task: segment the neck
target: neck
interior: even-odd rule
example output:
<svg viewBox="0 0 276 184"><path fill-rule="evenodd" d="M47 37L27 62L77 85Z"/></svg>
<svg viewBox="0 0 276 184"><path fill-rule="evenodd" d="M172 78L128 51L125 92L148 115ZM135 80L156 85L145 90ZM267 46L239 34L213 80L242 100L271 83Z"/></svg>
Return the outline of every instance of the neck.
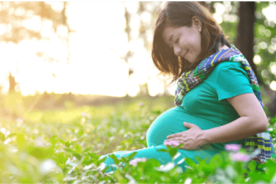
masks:
<svg viewBox="0 0 276 184"><path fill-rule="evenodd" d="M226 45L222 45L224 46L219 47L219 50L224 49L228 49L230 48Z"/></svg>
<svg viewBox="0 0 276 184"><path fill-rule="evenodd" d="M202 60L210 56L215 53L215 52L211 50L209 51L204 55Z"/></svg>

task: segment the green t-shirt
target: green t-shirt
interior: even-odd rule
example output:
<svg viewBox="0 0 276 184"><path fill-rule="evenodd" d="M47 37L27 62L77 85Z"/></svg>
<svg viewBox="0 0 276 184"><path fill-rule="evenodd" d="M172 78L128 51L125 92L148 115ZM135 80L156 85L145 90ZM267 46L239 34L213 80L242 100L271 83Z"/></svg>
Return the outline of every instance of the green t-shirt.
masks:
<svg viewBox="0 0 276 184"><path fill-rule="evenodd" d="M189 115L198 117L201 121L195 121L201 128L206 129L223 125L231 122L240 117L234 108L226 99L242 94L247 93L253 93L252 86L249 81L248 73L242 68L242 64L237 62L227 61L221 63L217 65L208 77L201 84L197 86L189 92L186 95L183 99L181 106ZM230 142L233 143L244 144L245 139L237 141ZM224 145L223 143L221 144L216 144L220 149ZM203 119L209 121L203 121Z"/></svg>
<svg viewBox="0 0 276 184"><path fill-rule="evenodd" d="M164 112L152 123L147 132L147 142L148 146L157 146L163 144L167 136L173 134L189 130L182 123L186 122L194 124L198 126L203 130L211 129L217 127L230 123L240 117L239 115L233 107L226 99L245 93L253 93L253 92L247 73L239 62L225 61L216 66L206 80L187 93L183 99L181 105L170 109ZM222 143L213 143L202 146L200 149L192 150L179 149L179 151L183 157L187 157L192 159L195 161L197 156L203 158L209 158L225 149L225 144L230 144L232 143L245 145L245 139Z"/></svg>

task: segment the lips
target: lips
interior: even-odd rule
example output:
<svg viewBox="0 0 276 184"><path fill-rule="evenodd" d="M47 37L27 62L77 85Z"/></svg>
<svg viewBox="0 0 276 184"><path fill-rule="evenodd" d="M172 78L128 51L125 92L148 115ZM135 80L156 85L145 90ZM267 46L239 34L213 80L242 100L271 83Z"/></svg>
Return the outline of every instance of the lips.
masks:
<svg viewBox="0 0 276 184"><path fill-rule="evenodd" d="M186 51L186 53L182 56L185 60L185 57L189 50Z"/></svg>

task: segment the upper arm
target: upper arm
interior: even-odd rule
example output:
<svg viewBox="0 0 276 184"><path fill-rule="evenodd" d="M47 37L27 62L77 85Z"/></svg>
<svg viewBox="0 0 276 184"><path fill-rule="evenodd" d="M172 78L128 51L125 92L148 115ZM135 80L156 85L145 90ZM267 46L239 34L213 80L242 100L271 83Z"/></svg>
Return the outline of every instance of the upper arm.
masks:
<svg viewBox="0 0 276 184"><path fill-rule="evenodd" d="M241 117L247 117L261 130L266 130L268 125L268 121L264 111L262 107L254 93L247 73L243 68L241 64L236 62L228 62L226 63L221 63L217 71L216 80L215 78L216 83L215 83L219 101L223 100L227 100L233 107L239 115Z"/></svg>
<svg viewBox="0 0 276 184"><path fill-rule="evenodd" d="M267 130L268 125L268 121L265 113L263 109L255 95L252 93L245 93L247 94L243 94L229 98L227 99L230 104L232 105L239 115L241 117L246 117L250 118L250 119L254 125L258 126L261 132L263 132Z"/></svg>

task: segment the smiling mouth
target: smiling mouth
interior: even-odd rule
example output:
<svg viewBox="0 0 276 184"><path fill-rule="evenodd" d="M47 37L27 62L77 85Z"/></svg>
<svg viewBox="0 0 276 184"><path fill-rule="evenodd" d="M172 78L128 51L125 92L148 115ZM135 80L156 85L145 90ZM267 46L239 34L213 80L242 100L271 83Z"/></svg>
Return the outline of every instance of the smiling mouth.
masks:
<svg viewBox="0 0 276 184"><path fill-rule="evenodd" d="M185 60L184 56L186 56L186 54L187 54L189 50L185 51L187 52L182 56Z"/></svg>

